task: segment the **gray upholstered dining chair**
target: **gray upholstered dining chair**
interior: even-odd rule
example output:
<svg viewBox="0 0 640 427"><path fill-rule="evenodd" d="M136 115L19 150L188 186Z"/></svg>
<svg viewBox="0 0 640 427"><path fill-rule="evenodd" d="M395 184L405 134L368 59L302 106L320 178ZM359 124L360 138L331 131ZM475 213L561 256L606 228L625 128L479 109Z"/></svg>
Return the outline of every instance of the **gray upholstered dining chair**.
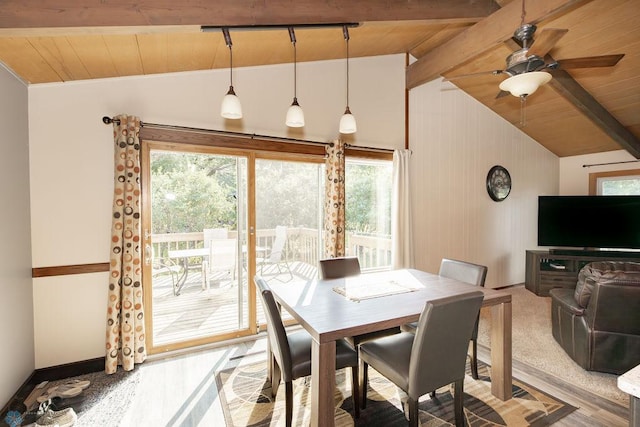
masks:
<svg viewBox="0 0 640 427"><path fill-rule="evenodd" d="M361 269L358 258L354 256L348 257L340 257L323 259L319 261L321 277L323 279L332 279L349 277L361 274Z"/></svg>
<svg viewBox="0 0 640 427"><path fill-rule="evenodd" d="M421 396L443 386L454 383L454 404L455 426L464 426L463 398L466 358L470 337L483 300L483 293L478 290L427 302L418 322L418 327L415 334L404 332L364 343L359 346L360 366L360 388L362 395L361 406L365 409L368 383L368 366L372 367L381 374L407 393L408 399L409 426L419 426L418 400Z"/></svg>
<svg viewBox="0 0 640 427"><path fill-rule="evenodd" d="M440 276L449 278L473 285L485 287L484 286L488 268L482 265L456 260L444 258L441 262L439 273ZM479 314L474 327L471 339L472 348L470 362L471 371L473 379L478 379L477 350L478 327L479 319ZM410 332L415 333L417 325L416 323L402 325L401 329L406 332Z"/></svg>
<svg viewBox="0 0 640 427"><path fill-rule="evenodd" d="M354 256L349 257L340 257L323 259L319 261L321 277L323 279L335 279L356 276L360 274L361 270L358 258ZM368 333L356 336L344 338L355 348L361 343L373 339L398 333L400 332L400 327L396 327Z"/></svg>
<svg viewBox="0 0 640 427"><path fill-rule="evenodd" d="M254 280L261 298L267 323L267 332L269 347L269 351L273 356L269 355L269 364L274 358L276 366L272 366L272 374L270 379L272 383L272 394L275 398L281 378L285 383L285 405L286 427L291 426L293 411L293 383L295 379L311 375L311 356L312 338L305 330L287 334L283 324L279 308L267 283L263 278L256 276ZM338 340L336 344L336 369L351 367L352 379L352 395L355 418L359 417L360 411L358 403L359 398L358 381L358 361L357 352L343 340Z"/></svg>

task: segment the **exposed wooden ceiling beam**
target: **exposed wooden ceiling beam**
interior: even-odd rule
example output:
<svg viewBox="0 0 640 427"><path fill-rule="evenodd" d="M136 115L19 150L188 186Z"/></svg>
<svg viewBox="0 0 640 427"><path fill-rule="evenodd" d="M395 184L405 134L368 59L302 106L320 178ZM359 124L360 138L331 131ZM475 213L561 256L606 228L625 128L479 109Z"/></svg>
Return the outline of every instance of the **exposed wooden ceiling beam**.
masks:
<svg viewBox="0 0 640 427"><path fill-rule="evenodd" d="M348 1L320 0L220 0L216 1L198 0L142 0L135 2L85 0L3 0L0 12L0 28L75 27L108 26L191 25L239 25L246 26L257 25L384 21L421 20L477 20L492 14L498 7L493 1L481 0L425 0L417 1L395 0L354 0Z"/></svg>
<svg viewBox="0 0 640 427"><path fill-rule="evenodd" d="M518 1L512 1L504 7L474 25L417 60L407 68L406 77L406 85L409 90L436 78L445 72L465 62L511 38L515 29L521 25L522 3ZM526 3L526 23L537 23L558 14L575 5L588 2L590 0L539 0Z"/></svg>
<svg viewBox="0 0 640 427"><path fill-rule="evenodd" d="M599 103L574 79L565 70L554 70L553 77L549 83L552 87L589 118L592 122L598 126L615 141L637 159L640 159L640 140L629 131ZM553 61L553 58L546 57L547 60Z"/></svg>
<svg viewBox="0 0 640 427"><path fill-rule="evenodd" d="M552 87L562 96L579 110L597 126L599 127L616 142L636 158L640 158L640 141L630 132L565 70L559 69L552 71L553 77L549 84ZM513 52L521 47L512 39L508 39L505 43ZM546 54L544 58L546 64L554 63L555 59L550 55Z"/></svg>

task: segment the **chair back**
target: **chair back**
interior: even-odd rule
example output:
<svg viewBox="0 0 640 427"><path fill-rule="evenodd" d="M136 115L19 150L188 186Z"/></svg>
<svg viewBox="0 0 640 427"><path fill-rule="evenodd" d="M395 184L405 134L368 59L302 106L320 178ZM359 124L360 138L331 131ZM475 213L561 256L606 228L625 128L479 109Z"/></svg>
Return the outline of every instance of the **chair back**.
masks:
<svg viewBox="0 0 640 427"><path fill-rule="evenodd" d="M339 257L335 258L331 258L319 260L321 277L323 279L332 279L341 278L359 275L361 272L359 261L357 257Z"/></svg>
<svg viewBox="0 0 640 427"><path fill-rule="evenodd" d="M228 239L228 232L227 228L210 228L203 230L203 235L204 247L206 248L210 247L210 242L215 239Z"/></svg>
<svg viewBox="0 0 640 427"><path fill-rule="evenodd" d="M464 378L468 346L474 325L480 309L484 295L480 290L466 293L427 302L419 320L410 358L408 395L415 399L438 388Z"/></svg>
<svg viewBox="0 0 640 427"><path fill-rule="evenodd" d="M237 239L228 239L214 239L210 240L208 266L208 271L212 272L219 271L228 271L232 272L235 270L237 261Z"/></svg>
<svg viewBox="0 0 640 427"><path fill-rule="evenodd" d="M283 254L287 238L287 226L276 226L275 233L275 237L268 260L269 262L273 263L277 263L281 261L283 257Z"/></svg>
<svg viewBox="0 0 640 427"><path fill-rule="evenodd" d="M488 268L485 266L457 260L442 258L439 275L473 285L480 286L484 286Z"/></svg>
<svg viewBox="0 0 640 427"><path fill-rule="evenodd" d="M292 381L292 361L291 354L286 332L282 320L279 308L267 283L261 276L255 276L254 279L263 307L267 323L267 332L270 348L282 373L283 382Z"/></svg>

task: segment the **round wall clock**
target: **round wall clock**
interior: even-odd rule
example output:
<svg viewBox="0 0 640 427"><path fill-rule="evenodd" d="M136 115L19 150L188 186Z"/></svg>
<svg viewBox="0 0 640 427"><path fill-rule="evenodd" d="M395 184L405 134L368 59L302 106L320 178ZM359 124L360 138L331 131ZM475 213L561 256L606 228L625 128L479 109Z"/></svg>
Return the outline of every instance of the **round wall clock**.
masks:
<svg viewBox="0 0 640 427"><path fill-rule="evenodd" d="M510 175L506 168L497 164L489 170L486 180L487 191L490 197L495 201L502 201L507 198L510 192L512 183Z"/></svg>

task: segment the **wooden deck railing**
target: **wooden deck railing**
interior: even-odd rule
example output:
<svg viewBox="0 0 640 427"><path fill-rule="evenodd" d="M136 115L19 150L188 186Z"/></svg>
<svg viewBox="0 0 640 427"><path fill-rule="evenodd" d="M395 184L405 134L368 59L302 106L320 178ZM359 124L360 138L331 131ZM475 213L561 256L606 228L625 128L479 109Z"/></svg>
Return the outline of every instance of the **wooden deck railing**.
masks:
<svg viewBox="0 0 640 427"><path fill-rule="evenodd" d="M358 256L363 270L387 267L391 265L391 239L386 237L365 236L354 233L347 233L346 239L347 245L347 255L353 255ZM303 262L312 265L318 265L318 253L323 252L319 244L319 233L317 229L289 227L287 231L287 240L285 248L285 256L287 260ZM166 258L170 250L204 248L204 237L203 232L193 232L191 233L169 233L152 235L153 253L156 258ZM256 246L267 248L272 247L275 237L275 229L262 229L257 231L256 238ZM236 238L237 231L229 231L229 238Z"/></svg>

